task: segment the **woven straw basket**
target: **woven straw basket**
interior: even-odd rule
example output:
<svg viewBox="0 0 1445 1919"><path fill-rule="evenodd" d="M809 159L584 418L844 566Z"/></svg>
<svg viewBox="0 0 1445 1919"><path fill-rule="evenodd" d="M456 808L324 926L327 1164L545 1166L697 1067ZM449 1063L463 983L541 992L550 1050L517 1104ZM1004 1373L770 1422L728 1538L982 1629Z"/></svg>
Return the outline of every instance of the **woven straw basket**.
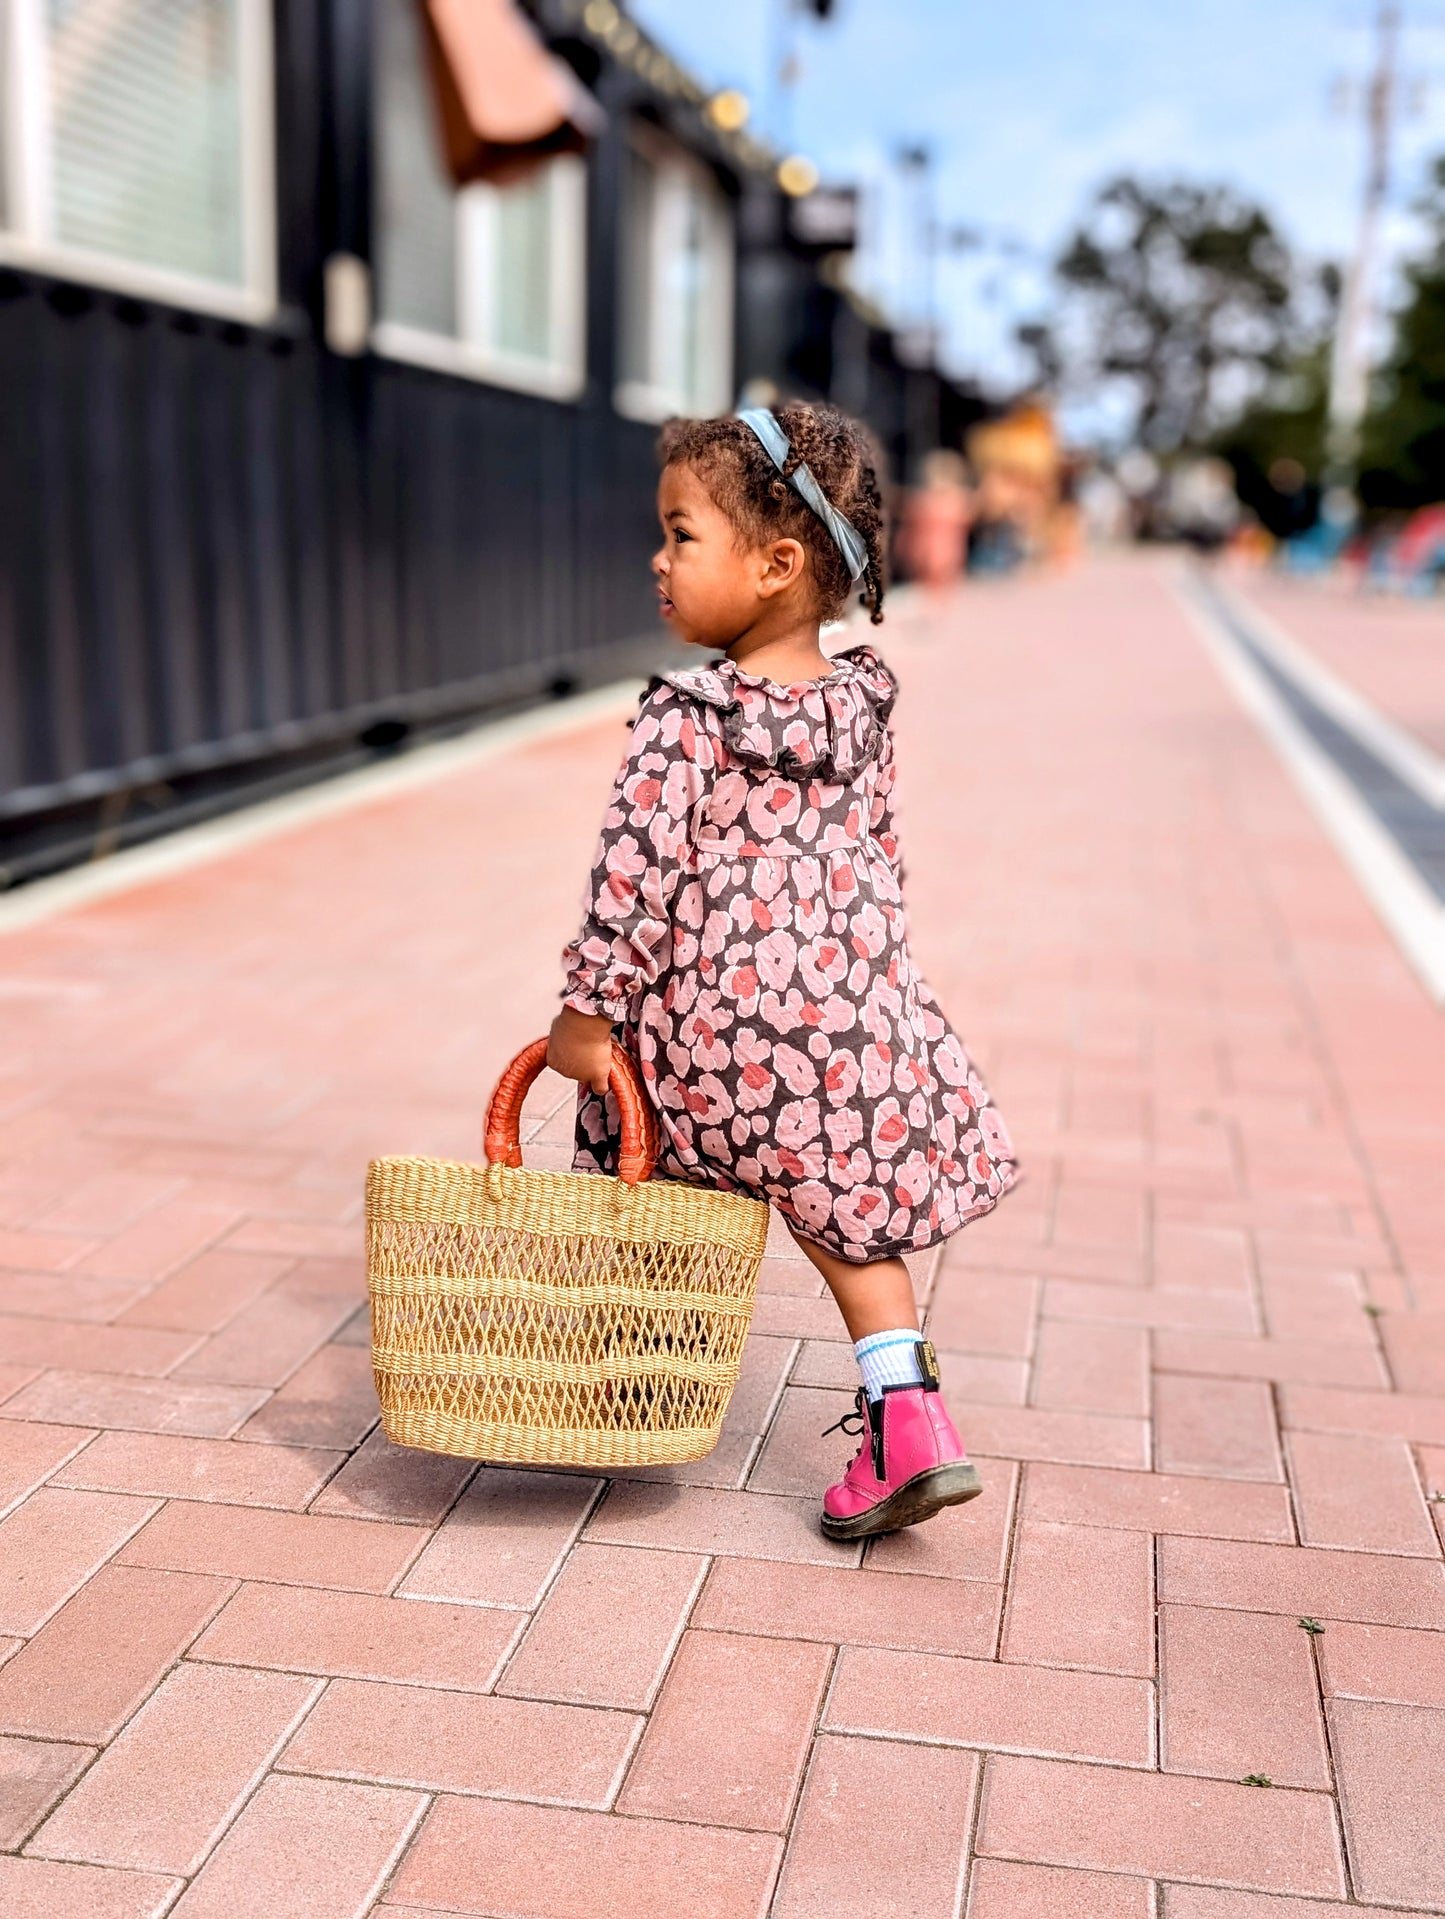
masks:
<svg viewBox="0 0 1445 1919"><path fill-rule="evenodd" d="M520 1104L547 1055L544 1039L525 1049L503 1074L488 1111L485 1166L394 1156L370 1164L366 1195L373 1368L387 1436L397 1444L488 1460L597 1466L666 1463L701 1458L715 1446L740 1367L767 1231L768 1207L759 1200L650 1177L656 1150L651 1112L634 1064L614 1043L611 1085L623 1119L619 1177L523 1169L519 1141Z"/></svg>

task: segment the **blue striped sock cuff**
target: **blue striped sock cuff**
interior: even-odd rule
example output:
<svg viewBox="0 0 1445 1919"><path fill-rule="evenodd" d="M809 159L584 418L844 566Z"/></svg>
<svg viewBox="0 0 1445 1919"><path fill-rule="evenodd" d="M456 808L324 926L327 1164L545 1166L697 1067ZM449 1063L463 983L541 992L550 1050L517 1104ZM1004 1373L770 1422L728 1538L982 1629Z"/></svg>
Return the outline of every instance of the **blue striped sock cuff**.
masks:
<svg viewBox="0 0 1445 1919"><path fill-rule="evenodd" d="M856 1342L854 1348L865 1391L870 1399L881 1398L884 1387L919 1385L924 1384L924 1376L918 1360L917 1346L923 1335L915 1328L902 1328L883 1331Z"/></svg>

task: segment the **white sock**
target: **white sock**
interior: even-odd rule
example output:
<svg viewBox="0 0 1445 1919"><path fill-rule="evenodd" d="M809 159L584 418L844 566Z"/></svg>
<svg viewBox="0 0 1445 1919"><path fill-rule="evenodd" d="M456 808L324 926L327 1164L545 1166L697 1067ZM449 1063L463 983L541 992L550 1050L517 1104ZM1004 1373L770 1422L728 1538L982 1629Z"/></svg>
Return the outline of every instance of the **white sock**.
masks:
<svg viewBox="0 0 1445 1919"><path fill-rule="evenodd" d="M924 1375L918 1359L917 1346L924 1336L915 1328L903 1328L879 1332L855 1343L854 1349L866 1394L871 1401L881 1399L884 1387L920 1385L924 1383Z"/></svg>

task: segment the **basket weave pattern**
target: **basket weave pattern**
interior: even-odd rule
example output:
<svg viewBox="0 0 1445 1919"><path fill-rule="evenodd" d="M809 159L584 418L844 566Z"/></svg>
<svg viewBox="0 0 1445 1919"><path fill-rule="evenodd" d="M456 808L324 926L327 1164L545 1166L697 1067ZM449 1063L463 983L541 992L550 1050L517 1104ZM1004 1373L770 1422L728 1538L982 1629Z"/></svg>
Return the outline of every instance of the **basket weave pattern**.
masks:
<svg viewBox="0 0 1445 1919"><path fill-rule="evenodd" d="M739 1370L767 1231L768 1208L758 1200L678 1183L392 1156L371 1163L366 1200L374 1373L386 1434L398 1444L499 1461L606 1466L677 1462L702 1457L714 1447Z"/></svg>

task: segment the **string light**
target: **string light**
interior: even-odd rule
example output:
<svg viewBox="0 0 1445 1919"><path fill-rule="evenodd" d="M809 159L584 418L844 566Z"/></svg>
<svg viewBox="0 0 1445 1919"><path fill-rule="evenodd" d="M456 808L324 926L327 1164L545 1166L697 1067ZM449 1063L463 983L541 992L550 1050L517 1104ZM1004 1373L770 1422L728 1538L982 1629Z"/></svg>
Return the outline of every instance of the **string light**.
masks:
<svg viewBox="0 0 1445 1919"><path fill-rule="evenodd" d="M704 117L740 163L764 172L773 170L775 156L765 144L744 131L751 116L751 101L739 89L724 89L711 96L623 14L615 0L572 0L572 15L622 64L655 87L702 109ZM796 155L785 159L774 173L779 187L793 197L804 197L818 185L818 171L811 161Z"/></svg>
<svg viewBox="0 0 1445 1919"><path fill-rule="evenodd" d="M747 97L737 89L726 89L715 94L709 101L706 108L706 117L718 129L727 132L738 132L745 126L750 116L751 106Z"/></svg>
<svg viewBox="0 0 1445 1919"><path fill-rule="evenodd" d="M776 176L778 186L790 197L800 198L812 193L819 183L819 173L815 164L804 156L795 154L787 157L778 165Z"/></svg>

